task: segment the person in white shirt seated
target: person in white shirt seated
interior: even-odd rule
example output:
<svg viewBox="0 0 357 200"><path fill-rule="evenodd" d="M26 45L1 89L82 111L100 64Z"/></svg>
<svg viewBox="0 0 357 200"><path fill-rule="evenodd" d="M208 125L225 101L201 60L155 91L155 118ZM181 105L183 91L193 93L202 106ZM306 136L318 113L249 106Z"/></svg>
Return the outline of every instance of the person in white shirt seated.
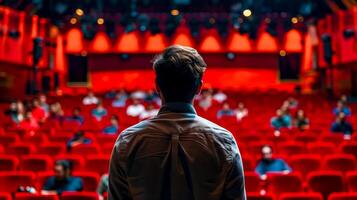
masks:
<svg viewBox="0 0 357 200"><path fill-rule="evenodd" d="M208 91L203 91L198 103L199 107L200 107L205 111L207 111L212 105L213 104L212 100L213 98L210 92Z"/></svg>
<svg viewBox="0 0 357 200"><path fill-rule="evenodd" d="M83 103L85 105L91 105L98 104L99 100L97 97L95 97L94 93L91 91L89 91L87 96L85 98L84 96Z"/></svg>
<svg viewBox="0 0 357 200"><path fill-rule="evenodd" d="M140 100L134 99L133 102L133 104L127 107L127 112L126 110L127 115L133 117L137 117L142 113L145 111L145 107L138 101Z"/></svg>
<svg viewBox="0 0 357 200"><path fill-rule="evenodd" d="M144 91L138 90L133 92L132 92L130 96L132 99L136 99L141 100L145 99L147 95Z"/></svg>
<svg viewBox="0 0 357 200"><path fill-rule="evenodd" d="M227 99L227 95L220 90L218 92L213 95L213 99L219 103L222 103L226 101Z"/></svg>
<svg viewBox="0 0 357 200"><path fill-rule="evenodd" d="M243 103L241 102L238 103L238 107L235 111L237 120L240 121L245 117L248 115L248 109L246 108L245 107Z"/></svg>
<svg viewBox="0 0 357 200"><path fill-rule="evenodd" d="M141 120L148 119L153 117L157 115L159 110L155 108L152 104L149 104L144 112L141 113L139 117L140 119Z"/></svg>

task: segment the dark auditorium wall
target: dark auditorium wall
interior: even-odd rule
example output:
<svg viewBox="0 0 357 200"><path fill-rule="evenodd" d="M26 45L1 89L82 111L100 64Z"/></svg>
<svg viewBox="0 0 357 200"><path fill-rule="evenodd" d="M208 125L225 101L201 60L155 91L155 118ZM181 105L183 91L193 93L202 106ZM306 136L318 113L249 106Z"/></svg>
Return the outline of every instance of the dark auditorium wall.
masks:
<svg viewBox="0 0 357 200"><path fill-rule="evenodd" d="M10 100L16 98L23 98L25 95L26 81L28 77L31 72L29 67L23 65L0 62L0 100L5 101Z"/></svg>

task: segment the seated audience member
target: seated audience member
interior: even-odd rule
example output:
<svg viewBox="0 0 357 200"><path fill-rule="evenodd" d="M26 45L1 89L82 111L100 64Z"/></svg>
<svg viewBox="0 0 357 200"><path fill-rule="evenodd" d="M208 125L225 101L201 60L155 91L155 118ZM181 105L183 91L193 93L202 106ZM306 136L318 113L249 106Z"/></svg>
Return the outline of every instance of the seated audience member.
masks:
<svg viewBox="0 0 357 200"><path fill-rule="evenodd" d="M54 176L48 178L42 188L42 194L46 195L47 194L61 194L64 192L75 192L82 191L83 187L83 183L81 178L77 177L73 177L71 174L71 164L69 161L65 160L59 160L55 162L54 171Z"/></svg>
<svg viewBox="0 0 357 200"><path fill-rule="evenodd" d="M289 109L291 110L295 110L298 108L298 104L299 105L297 100L292 97L289 97L287 100Z"/></svg>
<svg viewBox="0 0 357 200"><path fill-rule="evenodd" d="M279 108L276 112L276 116L271 119L271 123L272 127L276 130L280 130L282 128L291 128L291 121L290 116L286 115L284 115L282 110L280 109Z"/></svg>
<svg viewBox="0 0 357 200"><path fill-rule="evenodd" d="M162 104L161 103L161 100L158 94L153 90L149 90L144 100L145 102L150 104L154 103L158 105Z"/></svg>
<svg viewBox="0 0 357 200"><path fill-rule="evenodd" d="M141 113L145 111L145 107L142 105L138 99L134 99L133 102L133 104L127 107L127 111L126 112L128 116L134 117L138 117Z"/></svg>
<svg viewBox="0 0 357 200"><path fill-rule="evenodd" d="M225 102L222 107L222 109L220 109L217 113L217 118L219 119L225 116L227 117L232 116L234 116L235 115L234 110L231 109L229 104L226 102Z"/></svg>
<svg viewBox="0 0 357 200"><path fill-rule="evenodd" d="M23 119L19 124L19 128L21 129L28 130L34 130L39 128L39 125L37 120L32 116L32 112L28 111L27 110Z"/></svg>
<svg viewBox="0 0 357 200"><path fill-rule="evenodd" d="M25 105L24 106L23 102L19 101L17 101L17 123L19 123L25 119L26 112Z"/></svg>
<svg viewBox="0 0 357 200"><path fill-rule="evenodd" d="M56 120L62 122L64 117L64 111L63 111L60 103L58 102L55 103L50 106L50 116L49 114L50 119Z"/></svg>
<svg viewBox="0 0 357 200"><path fill-rule="evenodd" d="M81 111L79 107L75 107L72 112L72 115L67 117L66 120L69 121L76 121L80 123L81 124L83 124L84 120L84 118L80 113Z"/></svg>
<svg viewBox="0 0 357 200"><path fill-rule="evenodd" d="M346 120L346 117L344 112L340 112L336 119L336 121L332 124L331 131L334 133L340 133L344 134L345 138L348 139L350 138L353 132L353 128L351 123Z"/></svg>
<svg viewBox="0 0 357 200"><path fill-rule="evenodd" d="M98 121L100 121L107 115L107 111L104 107L101 101L99 101L96 107L97 108L95 108L91 111L91 115Z"/></svg>
<svg viewBox="0 0 357 200"><path fill-rule="evenodd" d="M146 94L145 92L140 90L135 90L137 91L132 92L130 96L132 99L144 100L146 98Z"/></svg>
<svg viewBox="0 0 357 200"><path fill-rule="evenodd" d="M259 174L262 179L266 179L266 174L269 173L290 173L292 170L284 160L276 158L273 158L273 151L271 147L267 145L265 145L262 147L261 154L262 152L262 157L258 163L258 164L255 170L256 173Z"/></svg>
<svg viewBox="0 0 357 200"><path fill-rule="evenodd" d="M309 128L309 120L305 115L304 111L300 109L300 110L297 111L294 121L294 126L300 130L305 130Z"/></svg>
<svg viewBox="0 0 357 200"><path fill-rule="evenodd" d="M32 108L32 116L38 123L42 123L44 122L46 118L46 114L45 110L41 107L38 99L34 99L33 101Z"/></svg>
<svg viewBox="0 0 357 200"><path fill-rule="evenodd" d="M348 99L347 95L342 95L340 98L340 100L344 105L346 108L348 105Z"/></svg>
<svg viewBox="0 0 357 200"><path fill-rule="evenodd" d="M67 146L67 151L70 152L72 148L73 147L84 144L84 145L88 144L92 144L92 140L86 137L85 136L85 132L83 131L78 131L78 133L77 131L71 139L70 137L70 139L67 143L66 148Z"/></svg>
<svg viewBox="0 0 357 200"><path fill-rule="evenodd" d="M121 90L121 91L117 93L113 101L112 102L112 107L119 108L125 107L126 105L126 101L128 97L124 90Z"/></svg>
<svg viewBox="0 0 357 200"><path fill-rule="evenodd" d="M227 99L227 95L220 90L218 90L217 93L216 92L213 96L213 99L219 103L222 103L226 101Z"/></svg>
<svg viewBox="0 0 357 200"><path fill-rule="evenodd" d="M203 91L198 100L199 101L198 103L199 107L203 109L205 111L207 111L213 104L213 98L210 92L211 91Z"/></svg>
<svg viewBox="0 0 357 200"><path fill-rule="evenodd" d="M118 117L116 115L112 115L110 121L110 125L104 128L103 132L104 134L113 135L117 134L119 129Z"/></svg>
<svg viewBox="0 0 357 200"><path fill-rule="evenodd" d="M17 115L18 115L17 105L16 101L12 102L11 101L9 108L5 110L4 114L9 117L10 117L10 118L13 122L18 123Z"/></svg>
<svg viewBox="0 0 357 200"><path fill-rule="evenodd" d="M47 99L45 95L43 94L42 93L39 97L40 107L45 111L46 115L47 116L48 116L50 111L50 107L47 103Z"/></svg>
<svg viewBox="0 0 357 200"><path fill-rule="evenodd" d="M99 100L97 97L95 97L94 93L91 91L89 91L87 96L85 98L84 96L83 103L85 105L89 105L98 104Z"/></svg>
<svg viewBox="0 0 357 200"><path fill-rule="evenodd" d="M98 197L99 195L99 200L104 200L104 193L108 192L109 184L108 174L103 174L101 178L98 185L97 189Z"/></svg>
<svg viewBox="0 0 357 200"><path fill-rule="evenodd" d="M345 105L342 101L338 101L337 104L336 108L334 108L333 112L336 117L337 115L338 117L339 113L343 112L347 117L351 115L351 111L349 107Z"/></svg>
<svg viewBox="0 0 357 200"><path fill-rule="evenodd" d="M112 90L108 92L104 95L104 98L109 99L114 99L116 97L117 93L117 91L113 89L114 90Z"/></svg>
<svg viewBox="0 0 357 200"><path fill-rule="evenodd" d="M139 115L139 119L142 120L151 118L157 115L159 110L158 109L154 109L156 108L151 104L149 104L146 109L147 110L145 110Z"/></svg>
<svg viewBox="0 0 357 200"><path fill-rule="evenodd" d="M248 115L248 109L246 108L245 107L243 103L241 101L239 104L238 102L238 107L235 111L236 117L238 121L240 121L245 117Z"/></svg>

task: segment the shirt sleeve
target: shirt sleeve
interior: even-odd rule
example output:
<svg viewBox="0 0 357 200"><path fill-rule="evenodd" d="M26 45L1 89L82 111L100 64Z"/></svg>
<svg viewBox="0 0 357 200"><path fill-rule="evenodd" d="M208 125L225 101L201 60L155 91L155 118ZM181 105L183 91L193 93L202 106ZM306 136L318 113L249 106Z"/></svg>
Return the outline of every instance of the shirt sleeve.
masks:
<svg viewBox="0 0 357 200"><path fill-rule="evenodd" d="M221 199L230 200L246 200L246 195L244 179L244 172L241 157L237 146L233 138L233 159L231 163L229 163L227 172L226 176L226 180L223 193L223 198Z"/></svg>
<svg viewBox="0 0 357 200"><path fill-rule="evenodd" d="M48 178L42 188L42 189L48 191L56 189L54 188L54 184L53 177L49 177L51 178Z"/></svg>
<svg viewBox="0 0 357 200"><path fill-rule="evenodd" d="M287 170L291 172L292 170L288 164L283 160L281 160L282 165L283 169L283 171Z"/></svg>
<svg viewBox="0 0 357 200"><path fill-rule="evenodd" d="M263 164L260 162L259 162L255 170L256 173L260 175L260 176L265 174L266 173L264 169L263 168Z"/></svg>
<svg viewBox="0 0 357 200"><path fill-rule="evenodd" d="M120 137L117 143L116 143L111 156L109 171L109 182L108 199L111 200L131 200L132 198L130 193L128 184L127 180L127 176L125 171L125 167L123 166L125 162L124 158L125 152L125 146L122 141L121 143Z"/></svg>

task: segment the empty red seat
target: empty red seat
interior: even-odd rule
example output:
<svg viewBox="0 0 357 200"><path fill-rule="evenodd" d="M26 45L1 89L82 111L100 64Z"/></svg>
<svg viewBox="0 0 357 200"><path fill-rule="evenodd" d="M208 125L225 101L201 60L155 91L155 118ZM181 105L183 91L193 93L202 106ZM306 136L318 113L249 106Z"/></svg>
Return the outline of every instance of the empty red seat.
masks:
<svg viewBox="0 0 357 200"><path fill-rule="evenodd" d="M50 135L49 140L51 142L56 142L61 143L65 145L69 140L72 136L73 135Z"/></svg>
<svg viewBox="0 0 357 200"><path fill-rule="evenodd" d="M267 175L268 193L277 194L277 195L282 193L291 192L301 192L302 190L302 179L300 174L298 173L282 174L272 173L268 173Z"/></svg>
<svg viewBox="0 0 357 200"><path fill-rule="evenodd" d="M63 192L62 195L61 200L93 200L98 200L99 198L97 193L93 192Z"/></svg>
<svg viewBox="0 0 357 200"><path fill-rule="evenodd" d="M0 154L4 153L4 148L1 144L0 147Z"/></svg>
<svg viewBox="0 0 357 200"><path fill-rule="evenodd" d="M0 172L0 191L5 192L16 192L19 186L34 186L35 176L34 172L22 171L9 171L5 172Z"/></svg>
<svg viewBox="0 0 357 200"><path fill-rule="evenodd" d="M37 148L37 152L43 154L53 156L55 156L65 152L65 144L61 143L44 143Z"/></svg>
<svg viewBox="0 0 357 200"><path fill-rule="evenodd" d="M34 145L39 145L44 143L47 142L47 135L46 137L45 133L38 133L40 134L36 134L32 136L30 135L25 135L23 139L27 143L36 144Z"/></svg>
<svg viewBox="0 0 357 200"><path fill-rule="evenodd" d="M299 154L301 155L293 155L291 158L289 163L293 170L301 173L303 177L306 177L308 173L313 172L311 171L316 171L320 170L321 164L321 156L319 155L303 154Z"/></svg>
<svg viewBox="0 0 357 200"><path fill-rule="evenodd" d="M98 144L111 143L114 145L115 142L118 136L116 135L99 135L96 138L96 142L97 140Z"/></svg>
<svg viewBox="0 0 357 200"><path fill-rule="evenodd" d="M20 168L22 170L27 170L36 172L43 171L51 170L53 165L53 161L51 157L47 155L27 155L22 157Z"/></svg>
<svg viewBox="0 0 357 200"><path fill-rule="evenodd" d="M25 143L16 143L9 145L6 151L8 154L19 155L17 156L27 155L35 152L36 150L35 146L31 144Z"/></svg>
<svg viewBox="0 0 357 200"><path fill-rule="evenodd" d="M78 172L78 171L73 173L73 176L80 177L82 178L83 184L83 191L96 191L99 181L100 177L97 173L93 172Z"/></svg>
<svg viewBox="0 0 357 200"><path fill-rule="evenodd" d="M295 136L294 142L295 141L306 143L315 143L317 140L318 139L316 135L312 135L309 131L308 133L301 133Z"/></svg>
<svg viewBox="0 0 357 200"><path fill-rule="evenodd" d="M321 135L320 140L326 142L331 142L335 144L337 146L343 142L344 141L343 134L338 134L329 133Z"/></svg>
<svg viewBox="0 0 357 200"><path fill-rule="evenodd" d="M261 188L261 181L258 175L254 172L245 172L245 181L246 191L249 192L260 192Z"/></svg>
<svg viewBox="0 0 357 200"><path fill-rule="evenodd" d="M98 154L100 153L100 149L98 145L96 144L84 144L80 145L77 146L73 147L72 146L70 153L73 154L78 154L82 155L82 154L86 155L91 154Z"/></svg>
<svg viewBox="0 0 357 200"><path fill-rule="evenodd" d="M268 194L269 195L262 195L258 193L247 193L247 199L250 200L272 200L274 199L272 195Z"/></svg>
<svg viewBox="0 0 357 200"><path fill-rule="evenodd" d="M104 145L103 143L102 149L102 153L105 154L111 154L112 150L113 150L114 144L110 143L105 143Z"/></svg>
<svg viewBox="0 0 357 200"><path fill-rule="evenodd" d="M317 172L311 172L308 176L308 185L311 190L316 192L320 192L326 199L328 195L334 192L342 192L344 188L342 173L337 171L319 171Z"/></svg>
<svg viewBox="0 0 357 200"><path fill-rule="evenodd" d="M324 155L330 154L336 152L336 148L334 143L330 142L316 142L318 143L314 143L308 144L308 150L310 153Z"/></svg>
<svg viewBox="0 0 357 200"><path fill-rule="evenodd" d="M0 200L12 200L11 194L10 193L0 192Z"/></svg>
<svg viewBox="0 0 357 200"><path fill-rule="evenodd" d="M5 147L6 147L11 144L14 143L18 142L19 140L19 136L14 134L6 134L4 135L0 135L0 144Z"/></svg>
<svg viewBox="0 0 357 200"><path fill-rule="evenodd" d="M17 170L18 164L19 166L19 161L17 157L13 155L0 155L0 171L13 171Z"/></svg>
<svg viewBox="0 0 357 200"><path fill-rule="evenodd" d="M279 200L323 200L323 198L321 194L319 193L284 193L280 196Z"/></svg>
<svg viewBox="0 0 357 200"><path fill-rule="evenodd" d="M357 194L356 192L350 193L344 192L340 192L342 193L333 193L329 196L328 200L356 200L357 198Z"/></svg>
<svg viewBox="0 0 357 200"><path fill-rule="evenodd" d="M59 155L55 157L55 161L58 160L67 160L71 162L72 164L72 169L75 170L81 170L83 168L84 164L84 160L83 155L72 155L63 154Z"/></svg>
<svg viewBox="0 0 357 200"><path fill-rule="evenodd" d="M109 167L110 155L89 155L87 158L85 166L85 169L86 171L95 172L101 175L105 173L108 173Z"/></svg>
<svg viewBox="0 0 357 200"><path fill-rule="evenodd" d="M334 154L332 155L327 155L324 160L324 165L325 169L330 170L334 170L343 172L343 173L348 171L355 170L356 168L356 161L353 155L345 154Z"/></svg>
<svg viewBox="0 0 357 200"><path fill-rule="evenodd" d="M353 141L354 142L350 141L349 142L345 142L340 145L340 148L341 152L348 154L351 154L355 156L356 159L357 157L357 142Z"/></svg>
<svg viewBox="0 0 357 200"><path fill-rule="evenodd" d="M347 186L349 191L353 192L357 192L357 171L349 171L351 172L347 172L346 177Z"/></svg>
<svg viewBox="0 0 357 200"><path fill-rule="evenodd" d="M305 151L304 143L300 142L285 142L283 143L282 143L277 146L277 150L279 154L293 155L300 154L304 153Z"/></svg>
<svg viewBox="0 0 357 200"><path fill-rule="evenodd" d="M18 200L59 200L59 197L56 195L41 195L37 194L23 193L16 193L15 195L15 199Z"/></svg>

